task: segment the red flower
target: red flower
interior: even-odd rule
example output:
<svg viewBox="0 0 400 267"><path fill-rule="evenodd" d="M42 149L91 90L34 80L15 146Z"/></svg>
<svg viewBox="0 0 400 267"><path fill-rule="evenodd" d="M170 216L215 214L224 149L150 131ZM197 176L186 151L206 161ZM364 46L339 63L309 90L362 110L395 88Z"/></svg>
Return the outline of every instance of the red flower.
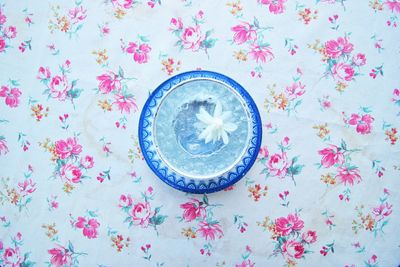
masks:
<svg viewBox="0 0 400 267"><path fill-rule="evenodd" d="M293 240L289 240L285 242L284 242L281 247L282 252L287 258L291 258L300 259L303 255L305 250L303 244Z"/></svg>
<svg viewBox="0 0 400 267"><path fill-rule="evenodd" d="M97 229L100 225L98 221L96 219L92 219L86 220L86 218L82 217L78 217L78 221L75 224L76 227L82 229L83 229L83 235L90 239L95 238L96 238L98 234Z"/></svg>
<svg viewBox="0 0 400 267"><path fill-rule="evenodd" d="M338 177L340 181L346 185L348 184L353 186L354 182L359 183L362 181L361 176L360 176L358 168L354 167L339 167L338 169L338 173L336 176L337 179Z"/></svg>
<svg viewBox="0 0 400 267"><path fill-rule="evenodd" d="M329 145L329 147L319 151L318 152L321 156L322 154L321 164L326 168L328 168L334 165L335 164L343 164L344 160L344 155L341 151L340 153L340 148L334 145Z"/></svg>

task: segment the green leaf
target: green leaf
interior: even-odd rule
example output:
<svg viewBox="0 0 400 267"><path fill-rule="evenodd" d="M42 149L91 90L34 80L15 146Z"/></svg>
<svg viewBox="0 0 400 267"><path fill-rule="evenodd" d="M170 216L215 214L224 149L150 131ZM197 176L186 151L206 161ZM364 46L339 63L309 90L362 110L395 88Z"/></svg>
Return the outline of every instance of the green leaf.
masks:
<svg viewBox="0 0 400 267"><path fill-rule="evenodd" d="M69 240L68 247L69 251L72 251L70 252L74 253L74 249L73 245Z"/></svg>
<svg viewBox="0 0 400 267"><path fill-rule="evenodd" d="M202 47L206 48L210 48L214 47L217 40L218 39L214 39L210 38L211 39L206 39L201 43Z"/></svg>
<svg viewBox="0 0 400 267"><path fill-rule="evenodd" d="M67 92L67 96L68 96L74 99L79 97L81 93L84 90L82 89L74 88L76 89L72 89Z"/></svg>
<svg viewBox="0 0 400 267"><path fill-rule="evenodd" d="M167 217L168 216L160 215L156 215L154 216L150 219L150 223L154 225L160 225L164 222Z"/></svg>
<svg viewBox="0 0 400 267"><path fill-rule="evenodd" d="M160 210L160 207L156 207L155 210L155 214L158 214Z"/></svg>
<svg viewBox="0 0 400 267"><path fill-rule="evenodd" d="M203 201L207 206L209 204L208 199L208 197L205 193L203 196Z"/></svg>
<svg viewBox="0 0 400 267"><path fill-rule="evenodd" d="M257 18L255 16L254 19L253 23L256 28L257 28L261 27L259 26L259 22Z"/></svg>
<svg viewBox="0 0 400 267"><path fill-rule="evenodd" d="M122 68L120 67L122 66L119 66L119 70L118 73L121 78L124 78L124 72Z"/></svg>

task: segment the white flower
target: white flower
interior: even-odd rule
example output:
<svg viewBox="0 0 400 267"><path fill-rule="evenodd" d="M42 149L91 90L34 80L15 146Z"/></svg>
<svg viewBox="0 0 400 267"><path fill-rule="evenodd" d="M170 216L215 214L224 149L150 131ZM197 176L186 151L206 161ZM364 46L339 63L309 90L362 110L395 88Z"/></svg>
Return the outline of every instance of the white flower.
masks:
<svg viewBox="0 0 400 267"><path fill-rule="evenodd" d="M205 129L199 134L199 139L204 139L206 144L211 141L215 142L222 138L224 144L228 144L229 140L228 134L236 130L238 125L228 121L231 119L231 111L222 112L222 108L221 104L217 101L215 108L213 116L211 116L202 106L199 111L199 113L195 115L198 119L206 125Z"/></svg>

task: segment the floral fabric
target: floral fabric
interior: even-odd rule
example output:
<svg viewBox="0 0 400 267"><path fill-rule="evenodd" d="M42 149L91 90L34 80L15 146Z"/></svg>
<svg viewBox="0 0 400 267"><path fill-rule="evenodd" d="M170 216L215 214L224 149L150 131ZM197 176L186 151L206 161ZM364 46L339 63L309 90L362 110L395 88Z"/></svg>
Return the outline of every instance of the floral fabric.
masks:
<svg viewBox="0 0 400 267"><path fill-rule="evenodd" d="M242 267L265 266L396 266L400 265L399 236L400 141L399 26L400 1L396 0L299 0L225 0L221 1L175 0L105 0L103 1L0 1L0 266L192 266L231 266ZM146 165L138 145L138 118L149 93L170 76L194 69L212 70L229 76L244 86L255 100L263 120L263 141L257 161L249 173L238 183L222 192L206 195L189 195L170 188L156 177Z"/></svg>

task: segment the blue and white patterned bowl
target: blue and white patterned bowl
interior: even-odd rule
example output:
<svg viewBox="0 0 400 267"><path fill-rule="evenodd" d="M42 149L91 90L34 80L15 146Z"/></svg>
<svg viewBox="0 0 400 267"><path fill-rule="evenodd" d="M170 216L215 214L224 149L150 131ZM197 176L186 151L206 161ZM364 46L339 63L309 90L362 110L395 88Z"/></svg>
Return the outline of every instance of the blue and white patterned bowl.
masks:
<svg viewBox="0 0 400 267"><path fill-rule="evenodd" d="M260 115L254 101L243 87L229 77L218 73L207 71L189 71L175 76L162 83L150 96L146 102L142 111L139 122L139 142L144 157L148 165L159 178L172 187L189 193L209 193L221 190L232 185L242 178L249 170L255 161L261 144L262 131ZM201 108L210 113L214 113L218 102L224 111L231 113L231 119L237 127L233 132L227 132L230 141L216 140L206 143L204 139L198 138L203 127L196 116Z"/></svg>

